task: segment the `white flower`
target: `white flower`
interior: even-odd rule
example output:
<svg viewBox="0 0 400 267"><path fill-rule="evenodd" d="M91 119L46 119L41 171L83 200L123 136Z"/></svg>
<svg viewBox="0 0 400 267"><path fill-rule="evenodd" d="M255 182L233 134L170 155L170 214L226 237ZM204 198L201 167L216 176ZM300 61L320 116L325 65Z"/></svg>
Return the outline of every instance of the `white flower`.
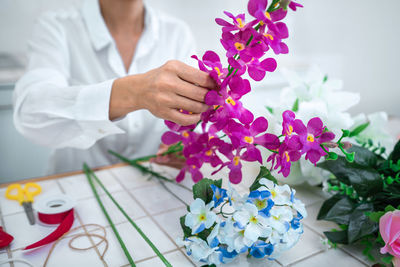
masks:
<svg viewBox="0 0 400 267"><path fill-rule="evenodd" d="M370 122L369 126L357 136L355 138L358 143L367 143L370 138L375 146L379 145L386 148L386 152L390 152L393 148L394 144L394 140L392 136L386 131L388 120L388 115L384 112L376 112L378 113L373 113L366 116L365 114L360 114L354 118L354 128L368 121Z"/></svg>
<svg viewBox="0 0 400 267"><path fill-rule="evenodd" d="M227 189L228 200L233 207L235 209L239 209L243 206L246 201L246 198L241 196L232 186L231 183L228 183L228 191Z"/></svg>
<svg viewBox="0 0 400 267"><path fill-rule="evenodd" d="M292 205L291 206L299 213L300 213L303 218L306 218L307 216L307 212L305 208L305 204L300 200L294 197L295 193L296 193L295 189L292 189L292 193L291 198Z"/></svg>
<svg viewBox="0 0 400 267"><path fill-rule="evenodd" d="M265 186L268 191L270 191L271 195L271 199L274 201L275 205L290 205L291 201L290 202L291 191L290 187L286 184L282 186L277 185L273 182L272 181L265 178L261 178L259 182L260 184ZM261 187L257 190L265 190L263 189L265 188Z"/></svg>
<svg viewBox="0 0 400 267"><path fill-rule="evenodd" d="M207 243L207 242L195 236L193 236L188 238L184 241L179 243L184 245L186 249L187 254L191 256L192 259L199 262L202 261L208 261L208 257L214 253L217 248L211 248Z"/></svg>
<svg viewBox="0 0 400 267"><path fill-rule="evenodd" d="M240 227L235 226L235 222L231 220L227 220L223 227L221 229L221 235L220 233L221 243L227 244L227 251L230 252L234 251L234 250L239 253L244 253L254 242L244 236L244 229L238 228Z"/></svg>
<svg viewBox="0 0 400 267"><path fill-rule="evenodd" d="M211 227L215 221L217 216L214 212L209 210L214 206L214 202L212 201L206 205L202 199L198 198L190 204L190 212L186 215L185 220L185 225L192 229L192 235L200 232Z"/></svg>
<svg viewBox="0 0 400 267"><path fill-rule="evenodd" d="M287 206L273 206L271 210L270 209L270 214L271 216L267 218L268 222L269 225L280 234L286 233L289 229L290 227L290 223L293 218L293 213L292 208L291 208Z"/></svg>
<svg viewBox="0 0 400 267"><path fill-rule="evenodd" d="M271 232L271 228L268 224L266 218L258 214L258 208L254 205L250 203L245 203L241 210L235 212L233 215L234 220L238 223L238 226L244 230L243 235L245 237L253 242L257 241L259 237L268 237Z"/></svg>

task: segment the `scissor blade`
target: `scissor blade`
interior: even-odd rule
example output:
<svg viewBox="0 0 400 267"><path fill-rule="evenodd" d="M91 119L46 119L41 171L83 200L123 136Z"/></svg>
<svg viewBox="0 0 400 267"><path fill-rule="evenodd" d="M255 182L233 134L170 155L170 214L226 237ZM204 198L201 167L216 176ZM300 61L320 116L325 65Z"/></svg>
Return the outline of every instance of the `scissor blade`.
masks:
<svg viewBox="0 0 400 267"><path fill-rule="evenodd" d="M23 206L26 214L29 221L30 225L34 225L35 223L35 219L33 211L32 204L31 202L23 202Z"/></svg>

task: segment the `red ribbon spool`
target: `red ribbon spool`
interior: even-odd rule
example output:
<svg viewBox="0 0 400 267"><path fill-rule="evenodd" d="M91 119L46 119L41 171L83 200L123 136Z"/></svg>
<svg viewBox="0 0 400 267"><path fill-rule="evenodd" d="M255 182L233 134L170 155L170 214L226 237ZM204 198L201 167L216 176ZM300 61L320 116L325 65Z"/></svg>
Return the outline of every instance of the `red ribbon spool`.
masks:
<svg viewBox="0 0 400 267"><path fill-rule="evenodd" d="M71 229L74 221L74 209L73 211L74 202L66 196L62 195L63 196L58 196L50 197L42 199L35 204L35 209L38 215L38 219L43 223L48 224L59 225L56 229L48 235L42 239L24 248L24 250L33 249L41 246L46 245L57 240Z"/></svg>

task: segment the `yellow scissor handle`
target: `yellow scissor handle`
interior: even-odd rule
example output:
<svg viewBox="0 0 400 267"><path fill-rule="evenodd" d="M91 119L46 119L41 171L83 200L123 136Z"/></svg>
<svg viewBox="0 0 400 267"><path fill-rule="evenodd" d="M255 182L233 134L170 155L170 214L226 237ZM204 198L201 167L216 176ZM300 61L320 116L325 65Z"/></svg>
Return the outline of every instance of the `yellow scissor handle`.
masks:
<svg viewBox="0 0 400 267"><path fill-rule="evenodd" d="M5 194L6 198L11 199L9 200L14 200L18 201L22 206L23 201L32 202L34 201L34 196L38 195L41 191L41 186L35 183L27 183L24 188L19 184L11 184L11 185L7 187Z"/></svg>
<svg viewBox="0 0 400 267"><path fill-rule="evenodd" d="M24 192L26 197L26 201L31 202L35 201L34 200L34 196L40 194L42 189L40 185L35 183L26 183L25 185Z"/></svg>
<svg viewBox="0 0 400 267"><path fill-rule="evenodd" d="M15 200L19 202L22 206L22 203L25 199L24 191L21 186L20 184L12 184L8 186L5 193L6 198L11 200Z"/></svg>

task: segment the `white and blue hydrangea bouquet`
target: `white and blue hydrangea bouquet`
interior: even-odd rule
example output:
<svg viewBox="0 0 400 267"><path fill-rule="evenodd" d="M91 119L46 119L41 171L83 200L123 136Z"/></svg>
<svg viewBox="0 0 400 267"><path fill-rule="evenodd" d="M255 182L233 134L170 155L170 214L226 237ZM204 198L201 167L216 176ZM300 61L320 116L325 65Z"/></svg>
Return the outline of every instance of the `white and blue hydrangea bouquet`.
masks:
<svg viewBox="0 0 400 267"><path fill-rule="evenodd" d="M245 253L249 256L271 260L276 259L282 253L295 245L303 232L301 220L307 216L304 204L299 199L295 198L295 190L286 185L278 185L275 179L266 168L262 167L260 173L250 188L250 194L241 195L229 184L227 189L222 189L222 180L203 179L193 186L194 200L188 208L188 213L180 218L181 225L185 236L177 241L185 247L188 255L196 262L212 266L231 262L238 256Z"/></svg>

